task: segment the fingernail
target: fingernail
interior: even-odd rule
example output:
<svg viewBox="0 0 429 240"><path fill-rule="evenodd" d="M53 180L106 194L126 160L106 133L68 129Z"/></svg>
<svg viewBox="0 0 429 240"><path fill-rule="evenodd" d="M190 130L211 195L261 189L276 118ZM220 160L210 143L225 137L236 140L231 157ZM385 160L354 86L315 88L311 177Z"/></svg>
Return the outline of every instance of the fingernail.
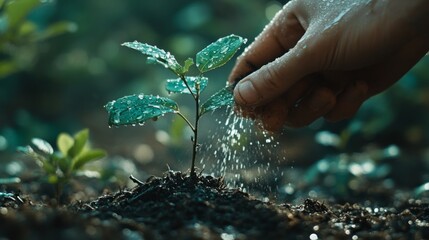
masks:
<svg viewBox="0 0 429 240"><path fill-rule="evenodd" d="M235 90L236 100L239 104L244 105L253 105L257 104L260 99L261 99L256 91L252 82L250 81L246 81L242 82L239 82L236 87Z"/></svg>

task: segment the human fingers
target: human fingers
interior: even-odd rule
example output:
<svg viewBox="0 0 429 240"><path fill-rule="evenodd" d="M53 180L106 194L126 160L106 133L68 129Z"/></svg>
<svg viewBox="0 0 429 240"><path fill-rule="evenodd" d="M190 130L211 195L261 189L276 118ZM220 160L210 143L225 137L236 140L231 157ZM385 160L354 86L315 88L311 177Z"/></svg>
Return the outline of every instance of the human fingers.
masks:
<svg viewBox="0 0 429 240"><path fill-rule="evenodd" d="M368 86L366 81L352 81L341 94L337 96L337 100L335 106L323 117L327 120L332 122L350 118L357 112L362 104L368 97Z"/></svg>
<svg viewBox="0 0 429 240"><path fill-rule="evenodd" d="M306 75L311 70L309 70L308 57L304 58L302 52L303 48L297 47L297 42L302 38L305 31L295 12L293 4L288 4L274 19L238 60L234 68L230 77L230 82L234 82L245 76L237 85L234 92L234 97L238 105L254 107L262 105L280 95L299 79Z"/></svg>
<svg viewBox="0 0 429 240"><path fill-rule="evenodd" d="M293 2L289 2L273 19L271 22L247 48L241 56L237 58L236 64L233 68L229 77L229 83L233 84L237 82L266 64L281 56L296 44L305 31L301 25L295 14L295 7Z"/></svg>
<svg viewBox="0 0 429 240"><path fill-rule="evenodd" d="M308 125L319 118L323 116L330 111L335 106L336 102L336 97L334 92L330 88L324 87L320 87L312 90L310 94L306 97L295 107L290 109L287 119L286 124L287 126L296 128L303 127Z"/></svg>
<svg viewBox="0 0 429 240"><path fill-rule="evenodd" d="M268 131L275 132L279 131L283 127L284 127L287 119L289 110L295 106L299 102L302 97L306 95L316 79L310 76L301 80L294 85L285 93L279 97L268 104L261 107L257 108L257 114L258 118L262 123L263 128Z"/></svg>

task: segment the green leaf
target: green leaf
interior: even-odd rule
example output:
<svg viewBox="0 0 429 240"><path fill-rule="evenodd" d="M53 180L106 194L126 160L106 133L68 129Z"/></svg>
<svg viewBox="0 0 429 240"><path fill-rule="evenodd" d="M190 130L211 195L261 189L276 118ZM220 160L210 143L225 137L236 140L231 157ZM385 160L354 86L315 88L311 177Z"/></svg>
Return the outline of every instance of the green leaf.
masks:
<svg viewBox="0 0 429 240"><path fill-rule="evenodd" d="M40 163L40 165L43 164L44 161L46 161L46 157L34 151L34 149L30 146L24 146L26 147L19 146L17 149L17 151L27 155L28 156L32 158Z"/></svg>
<svg viewBox="0 0 429 240"><path fill-rule="evenodd" d="M85 146L87 142L89 135L89 130L87 129L85 129L80 131L74 135L74 143L72 147L73 148L70 148L67 155L73 158L81 153Z"/></svg>
<svg viewBox="0 0 429 240"><path fill-rule="evenodd" d="M64 176L68 175L70 170L71 170L71 158L67 156L62 156L64 157L58 157L54 160L57 162L57 165L63 174ZM59 173L55 172L53 173L59 175L57 174Z"/></svg>
<svg viewBox="0 0 429 240"><path fill-rule="evenodd" d="M168 79L166 85L166 89L168 92L186 94L190 94L190 92L183 80L180 78L176 79ZM186 77L186 83L187 81L189 88L193 91L191 92L195 94L197 93L196 84L198 81L199 87L199 92L201 93L206 87L208 82L208 78L204 77Z"/></svg>
<svg viewBox="0 0 429 240"><path fill-rule="evenodd" d="M47 28L40 33L35 36L37 37L33 40L38 41L54 37L63 34L63 33L74 32L78 30L77 24L67 21L60 21L48 26Z"/></svg>
<svg viewBox="0 0 429 240"><path fill-rule="evenodd" d="M158 63L171 70L178 75L182 74L183 69L181 65L180 65L172 54L156 47L157 46L152 46L148 44L135 41L133 42L126 42L121 45L125 46L139 51L145 55L148 56L148 60L151 61L153 60L154 62Z"/></svg>
<svg viewBox="0 0 429 240"><path fill-rule="evenodd" d="M16 150L34 159L39 166L43 166L46 161L47 163L47 158L50 156L44 156L35 152L33 148L30 146L24 146L26 147L19 146Z"/></svg>
<svg viewBox="0 0 429 240"><path fill-rule="evenodd" d="M181 72L181 74L184 74L188 72L190 67L194 64L194 62L192 58L188 58L185 62Z"/></svg>
<svg viewBox="0 0 429 240"><path fill-rule="evenodd" d="M50 174L48 178L48 182L51 184L55 184L59 183L59 178L58 176L54 174Z"/></svg>
<svg viewBox="0 0 429 240"><path fill-rule="evenodd" d="M43 154L48 156L53 154L54 151L51 145L46 141L42 139L38 138L33 138L31 141L33 145L37 148L37 150Z"/></svg>
<svg viewBox="0 0 429 240"><path fill-rule="evenodd" d="M109 125L120 126L120 125L137 124L142 124L146 121L155 117L161 116L167 113L173 113L178 111L178 107L176 102L168 98L150 95L138 94L126 96L116 100L112 101L105 105L105 109L106 109L109 115Z"/></svg>
<svg viewBox="0 0 429 240"><path fill-rule="evenodd" d="M75 158L74 157L73 162L72 171L74 171L78 170L82 167L87 163L97 160L106 156L106 152L102 150L98 149L93 149L95 150L89 150L85 152L84 152Z"/></svg>
<svg viewBox="0 0 429 240"><path fill-rule="evenodd" d="M75 141L69 134L65 133L62 133L58 135L57 142L57 146L63 156L67 156L69 151L73 146Z"/></svg>
<svg viewBox="0 0 429 240"><path fill-rule="evenodd" d="M228 62L232 57L238 50L242 44L246 42L247 40L239 36L234 35L230 35L223 38L218 39L216 42L212 43L202 50L196 54L196 65L202 74L203 73L221 66Z"/></svg>
<svg viewBox="0 0 429 240"><path fill-rule="evenodd" d="M10 1L7 5L6 3L5 15L7 19L8 25L8 29L13 29L17 27L21 22L25 20L25 18L29 13L30 11L42 3L41 2L40 0L16 0L14 1Z"/></svg>
<svg viewBox="0 0 429 240"><path fill-rule="evenodd" d="M201 106L200 115L202 115L208 112L213 111L223 106L226 106L231 105L234 103L233 92L233 86L227 86L219 91L213 95Z"/></svg>
<svg viewBox="0 0 429 240"><path fill-rule="evenodd" d="M24 21L19 27L19 33L18 33L20 37L27 37L33 34L37 31L37 25L34 23L30 21Z"/></svg>
<svg viewBox="0 0 429 240"><path fill-rule="evenodd" d="M18 147L17 150L22 153L23 153L32 158L36 161L37 164L45 170L45 172L50 173L55 173L56 169L51 163L51 161L54 156L54 154L48 155L44 154L40 154L35 151L34 150L31 146L26 146L24 147Z"/></svg>

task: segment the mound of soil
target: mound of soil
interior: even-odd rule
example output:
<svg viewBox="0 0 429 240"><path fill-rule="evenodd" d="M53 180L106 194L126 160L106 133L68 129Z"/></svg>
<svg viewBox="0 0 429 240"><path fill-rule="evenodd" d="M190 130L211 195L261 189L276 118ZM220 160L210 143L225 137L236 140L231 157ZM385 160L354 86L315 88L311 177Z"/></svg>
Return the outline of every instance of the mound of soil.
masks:
<svg viewBox="0 0 429 240"><path fill-rule="evenodd" d="M199 176L195 179L186 174L169 171L163 178L151 177L145 183L133 178L136 187L104 195L91 202L81 202L59 209L43 205L34 205L28 200L22 199L17 196L0 199L0 235L2 239L174 239L284 239L423 239L429 235L429 205L417 200L406 200L394 203L395 207L383 208L372 208L356 204L330 204L307 198L300 204L294 205L265 202L239 190L226 188L223 179L209 176Z"/></svg>

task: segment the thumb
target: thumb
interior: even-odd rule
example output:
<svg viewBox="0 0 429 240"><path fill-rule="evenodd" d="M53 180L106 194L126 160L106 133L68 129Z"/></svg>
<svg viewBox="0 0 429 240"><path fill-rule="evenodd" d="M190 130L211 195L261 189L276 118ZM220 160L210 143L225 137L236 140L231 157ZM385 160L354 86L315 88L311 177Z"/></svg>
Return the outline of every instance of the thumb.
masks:
<svg viewBox="0 0 429 240"><path fill-rule="evenodd" d="M308 50L305 44L301 41L287 53L273 61L263 66L259 69L241 80L236 86L234 90L234 97L237 104L246 107L254 107L262 105L269 102L278 97L288 90L291 86L304 77L304 76L313 72L313 58L309 57Z"/></svg>

